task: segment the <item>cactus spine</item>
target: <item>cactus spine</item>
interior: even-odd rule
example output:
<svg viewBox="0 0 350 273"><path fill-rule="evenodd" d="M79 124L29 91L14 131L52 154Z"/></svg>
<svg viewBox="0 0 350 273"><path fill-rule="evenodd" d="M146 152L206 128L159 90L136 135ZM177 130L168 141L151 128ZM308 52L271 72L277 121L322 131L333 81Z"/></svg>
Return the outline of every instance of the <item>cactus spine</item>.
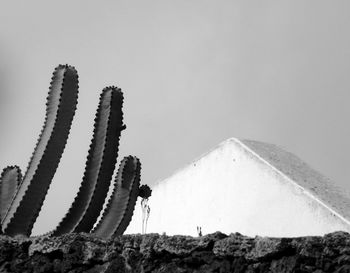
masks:
<svg viewBox="0 0 350 273"><path fill-rule="evenodd" d="M31 232L33 225L38 215L44 200L46 194L59 162L66 143L74 114L76 109L78 89L78 76L76 71L73 67L66 65L60 65L56 69L53 75L47 102L46 115L45 122L36 146L23 179L20 184L9 207L2 220L2 228L5 233L9 235L23 234L29 236Z"/></svg>
<svg viewBox="0 0 350 273"><path fill-rule="evenodd" d="M133 213L135 204L139 193L140 177L141 164L138 158L133 156L127 156L121 162L115 180L114 189L101 219L93 231L94 234L100 237L107 238L123 234L128 225L131 220Z"/></svg>
<svg viewBox="0 0 350 273"><path fill-rule="evenodd" d="M84 176L78 193L70 209L53 233L53 235L58 235L70 232L89 232L93 226L101 211L105 198L107 194L115 166L117 157L119 140L121 131L125 128L122 124L123 116L122 109L123 95L120 89L112 86L104 89L101 94L100 101L95 120L94 132L87 159Z"/></svg>

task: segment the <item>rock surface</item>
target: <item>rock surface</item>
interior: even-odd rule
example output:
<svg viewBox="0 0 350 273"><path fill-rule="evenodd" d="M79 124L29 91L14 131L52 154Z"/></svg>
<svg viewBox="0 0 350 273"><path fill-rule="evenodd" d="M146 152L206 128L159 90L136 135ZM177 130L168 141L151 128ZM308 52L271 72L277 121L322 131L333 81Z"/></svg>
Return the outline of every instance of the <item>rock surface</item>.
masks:
<svg viewBox="0 0 350 273"><path fill-rule="evenodd" d="M350 272L350 233L338 232L328 234L323 237L277 238L260 237L250 238L237 233L228 235L218 232L200 237L180 236L170 236L155 234L139 235L126 235L107 241L101 240L89 234L69 234L59 237L52 238L43 236L34 238L0 236L0 272L122 272L279 272L313 272L317 273L326 272Z"/></svg>

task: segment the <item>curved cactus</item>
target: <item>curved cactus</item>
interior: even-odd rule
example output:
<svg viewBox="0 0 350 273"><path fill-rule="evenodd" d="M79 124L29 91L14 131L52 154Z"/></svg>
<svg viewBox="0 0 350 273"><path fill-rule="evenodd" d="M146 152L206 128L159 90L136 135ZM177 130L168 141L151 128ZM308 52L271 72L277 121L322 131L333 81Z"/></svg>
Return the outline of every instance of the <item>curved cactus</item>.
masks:
<svg viewBox="0 0 350 273"><path fill-rule="evenodd" d="M13 166L5 168L0 177L0 215L2 222L2 231L9 235L23 234L28 236L38 215L64 149L76 108L78 89L78 76L74 67L59 65L54 72L47 101L46 117L44 126L28 166L25 176L22 181L19 167ZM87 159L85 170L79 191L70 209L54 231L47 233L54 236L70 232L90 232L103 206L114 170L117 156L120 134L126 127L123 123L123 114L122 110L123 94L119 88L111 86L103 89L95 119L93 135ZM114 191L101 220L93 233L105 238L122 234L131 220L137 196L148 198L151 193L149 187L144 185L139 188L141 163L136 157L130 156L123 159L116 178Z"/></svg>
<svg viewBox="0 0 350 273"><path fill-rule="evenodd" d="M123 118L122 107L123 99L123 95L120 89L112 86L104 89L101 94L100 101L95 120L94 132L87 159L83 180L78 193L71 207L66 215L53 232L52 235L56 236L64 233L73 232L89 232L93 226L101 211L105 198L107 194L115 166L117 157L120 134L125 127L122 122Z"/></svg>
<svg viewBox="0 0 350 273"><path fill-rule="evenodd" d="M140 176L141 165L139 159L133 156L128 156L121 161L115 181L113 192L108 202L107 206L99 223L98 223L93 231L94 234L100 237L107 238L123 234L129 223L132 217L136 200L139 194Z"/></svg>
<svg viewBox="0 0 350 273"><path fill-rule="evenodd" d="M28 236L38 215L50 184L56 170L65 146L75 111L77 102L78 86L78 76L75 68L67 65L60 65L54 70L47 102L45 123L23 179L20 184L10 205L2 220L2 228L4 232L9 235L23 234Z"/></svg>
<svg viewBox="0 0 350 273"><path fill-rule="evenodd" d="M9 205L10 204L19 185L22 179L21 171L19 167L17 166L9 166L5 168L1 174L0 181L0 217L2 220L4 216L8 209Z"/></svg>

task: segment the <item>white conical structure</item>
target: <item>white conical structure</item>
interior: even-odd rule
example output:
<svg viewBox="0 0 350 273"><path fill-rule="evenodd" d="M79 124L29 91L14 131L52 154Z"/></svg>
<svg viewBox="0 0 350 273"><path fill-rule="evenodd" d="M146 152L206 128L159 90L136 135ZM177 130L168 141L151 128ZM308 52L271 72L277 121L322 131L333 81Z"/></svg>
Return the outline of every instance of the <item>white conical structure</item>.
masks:
<svg viewBox="0 0 350 273"><path fill-rule="evenodd" d="M216 148L168 178L153 186L153 191L148 203L151 209L147 225L147 233L165 233L169 235L181 234L197 236L197 226L201 227L204 234L220 231L226 233L237 232L250 236L289 236L322 235L326 233L341 230L350 232L350 197L344 191L337 189L333 183L310 167L294 155L274 145L253 141L232 138L222 143ZM126 233L141 233L142 223L142 212L139 200L135 208L134 215Z"/></svg>

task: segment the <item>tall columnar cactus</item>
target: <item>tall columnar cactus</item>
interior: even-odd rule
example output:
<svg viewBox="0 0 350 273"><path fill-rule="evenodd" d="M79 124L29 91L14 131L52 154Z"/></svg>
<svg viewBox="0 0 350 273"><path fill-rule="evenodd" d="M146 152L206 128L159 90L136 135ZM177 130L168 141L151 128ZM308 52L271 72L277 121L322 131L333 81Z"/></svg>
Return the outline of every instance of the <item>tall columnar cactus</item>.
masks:
<svg viewBox="0 0 350 273"><path fill-rule="evenodd" d="M52 80L48 98L45 124L23 180L21 178L20 170L16 165L5 168L0 177L0 214L2 221L2 231L9 235L23 234L29 236L34 223L37 217L65 146L76 107L78 88L78 78L76 70L68 65L56 67ZM103 89L96 115L93 136L87 158L85 170L79 191L70 209L54 231L48 233L53 236L71 232L90 232L101 210L109 188L116 162L121 131L126 128L123 124L123 115L122 111L123 95L119 88L111 86ZM116 179L114 191L101 220L94 231L96 235L105 238L122 234L131 220L137 196L148 198L151 193L150 187L144 185L139 188L141 164L136 157L130 156L122 160Z"/></svg>
<svg viewBox="0 0 350 273"><path fill-rule="evenodd" d="M71 207L52 235L58 235L70 232L89 232L93 226L101 211L105 198L107 194L115 166L118 152L119 140L121 131L126 127L123 124L123 115L122 111L123 95L120 89L113 87L107 87L102 92L95 120L94 132L87 159L84 176L78 193Z"/></svg>
<svg viewBox="0 0 350 273"><path fill-rule="evenodd" d="M108 238L114 236L123 234L128 225L131 220L137 198L139 194L140 176L141 164L138 158L131 156L127 156L121 162L115 180L114 189L101 219L93 231L93 233L100 237Z"/></svg>
<svg viewBox="0 0 350 273"><path fill-rule="evenodd" d="M21 169L17 166L7 166L3 171L0 178L0 219L3 219L5 215L15 193L19 185L22 180Z"/></svg>
<svg viewBox="0 0 350 273"><path fill-rule="evenodd" d="M60 65L55 70L52 79L49 94L47 100L46 117L45 122L36 146L23 179L18 187L9 207L2 220L2 228L5 233L9 235L13 235L20 234L29 235L43 203L45 196L58 165L67 140L73 117L76 109L78 90L78 77L77 72L73 67L66 65Z"/></svg>

